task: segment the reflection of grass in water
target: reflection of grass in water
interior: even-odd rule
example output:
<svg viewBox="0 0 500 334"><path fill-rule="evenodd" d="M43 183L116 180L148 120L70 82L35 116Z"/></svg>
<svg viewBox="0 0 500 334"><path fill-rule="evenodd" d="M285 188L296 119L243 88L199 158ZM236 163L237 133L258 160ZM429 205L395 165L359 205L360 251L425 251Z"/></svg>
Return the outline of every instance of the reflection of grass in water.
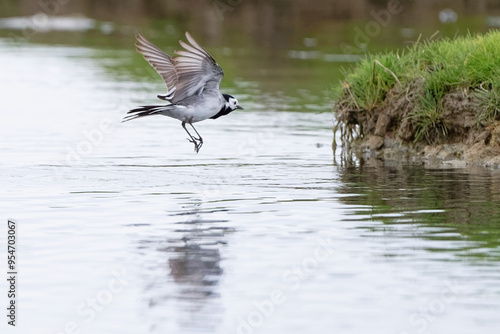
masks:
<svg viewBox="0 0 500 334"><path fill-rule="evenodd" d="M498 175L491 172L484 174L463 173L458 171L436 171L413 168L392 169L385 167L368 168L363 167L346 169L342 174L342 180L345 187L339 192L358 196L343 196L338 199L346 204L353 205L359 209L353 209L352 220L380 221L384 225L370 225L366 228L374 232L388 233L395 236L445 242L437 244L439 248L429 248L428 251L441 252L450 252L459 257L471 257L492 260L500 260L500 205L500 195Z"/></svg>
<svg viewBox="0 0 500 334"><path fill-rule="evenodd" d="M455 91L462 91L473 99L477 110L476 121L490 121L496 118L500 112L500 41L500 32L491 32L483 36L469 36L415 44L404 51L370 55L366 58L352 71L345 73L345 80L342 87L337 90L337 101L346 109L354 110L358 113L368 113L378 107L382 106L390 90L397 85L401 86L400 91L409 93L417 88L419 97L411 116L416 125L415 140L429 139L432 134L446 135L448 130L443 123L443 97L448 93ZM415 86L415 81L423 82Z"/></svg>

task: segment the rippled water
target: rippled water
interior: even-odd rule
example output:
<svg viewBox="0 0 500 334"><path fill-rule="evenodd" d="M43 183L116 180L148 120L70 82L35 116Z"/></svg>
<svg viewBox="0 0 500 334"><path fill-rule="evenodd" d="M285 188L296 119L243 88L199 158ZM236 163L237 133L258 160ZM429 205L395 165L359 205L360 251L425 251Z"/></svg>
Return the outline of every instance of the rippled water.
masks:
<svg viewBox="0 0 500 334"><path fill-rule="evenodd" d="M0 206L3 221L11 217L19 223L19 333L174 333L497 333L500 328L500 231L500 173L492 170L427 169L416 166L385 166L375 163L349 162L332 153L332 116L325 101L308 91L293 96L279 91L261 91L255 83L237 80L225 88L239 98L245 110L214 121L209 120L197 126L206 143L197 155L176 120L158 117L120 124L121 117L130 107L153 99L159 86L110 73L94 55L100 51L87 48L6 44L0 40L2 107L0 141ZM295 112L301 104L314 112ZM2 244L6 233L2 223Z"/></svg>

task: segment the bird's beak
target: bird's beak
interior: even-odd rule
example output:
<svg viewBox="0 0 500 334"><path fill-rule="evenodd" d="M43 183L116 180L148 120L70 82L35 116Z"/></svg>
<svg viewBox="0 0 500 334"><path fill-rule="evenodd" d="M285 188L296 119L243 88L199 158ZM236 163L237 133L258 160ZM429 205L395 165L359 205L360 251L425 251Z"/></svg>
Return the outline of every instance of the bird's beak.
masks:
<svg viewBox="0 0 500 334"><path fill-rule="evenodd" d="M237 104L236 109L239 109L244 110L244 108L242 106L238 105Z"/></svg>

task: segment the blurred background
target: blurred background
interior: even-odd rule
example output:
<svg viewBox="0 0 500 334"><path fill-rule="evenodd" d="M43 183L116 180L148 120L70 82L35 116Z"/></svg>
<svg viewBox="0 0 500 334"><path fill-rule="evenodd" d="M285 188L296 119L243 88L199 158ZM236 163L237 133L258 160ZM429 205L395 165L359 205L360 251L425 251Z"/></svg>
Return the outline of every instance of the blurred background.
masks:
<svg viewBox="0 0 500 334"><path fill-rule="evenodd" d="M448 37L486 31L500 27L500 2L493 0L430 0L408 1L362 0L343 1L327 0L306 1L302 0L124 0L87 1L81 0L0 0L0 36L22 42L89 46L93 48L133 50L134 34L139 30L170 53L178 46L177 40L183 37L183 31L189 31L214 54L229 78L229 84L237 77L257 83L263 90L282 91L300 95L297 90L304 89L319 97L340 80L340 69L358 60L361 54L403 47L419 39ZM134 63L120 62L119 66L111 66L110 70L134 72ZM134 59L140 59L140 55L133 55ZM141 69L137 75L145 72Z"/></svg>
<svg viewBox="0 0 500 334"><path fill-rule="evenodd" d="M11 333L270 333L450 333L500 333L500 255L500 172L485 169L391 165L378 162L343 161L340 149L332 151L332 90L341 83L343 71L354 66L366 53L405 48L415 41L487 32L500 27L500 1L494 0L79 0L0 0L0 216L18 220L20 227L20 326ZM155 96L165 92L164 83L133 46L138 31L171 55L187 31L211 53L226 73L220 90L236 96L245 110L195 125L206 143L197 155L178 122L163 116L120 123L127 111L136 106L162 103ZM3 222L0 226L0 242L6 234ZM280 291L283 298L269 306Z"/></svg>

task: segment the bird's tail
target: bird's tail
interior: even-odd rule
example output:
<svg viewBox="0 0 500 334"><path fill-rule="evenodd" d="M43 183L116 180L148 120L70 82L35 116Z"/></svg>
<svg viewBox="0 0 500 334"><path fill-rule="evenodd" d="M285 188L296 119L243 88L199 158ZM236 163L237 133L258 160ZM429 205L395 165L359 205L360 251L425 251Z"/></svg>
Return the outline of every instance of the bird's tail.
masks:
<svg viewBox="0 0 500 334"><path fill-rule="evenodd" d="M129 121L138 118L153 115L161 114L167 112L171 109L171 105L156 106L152 105L154 106L143 106L130 110L127 114L122 121L123 122Z"/></svg>

